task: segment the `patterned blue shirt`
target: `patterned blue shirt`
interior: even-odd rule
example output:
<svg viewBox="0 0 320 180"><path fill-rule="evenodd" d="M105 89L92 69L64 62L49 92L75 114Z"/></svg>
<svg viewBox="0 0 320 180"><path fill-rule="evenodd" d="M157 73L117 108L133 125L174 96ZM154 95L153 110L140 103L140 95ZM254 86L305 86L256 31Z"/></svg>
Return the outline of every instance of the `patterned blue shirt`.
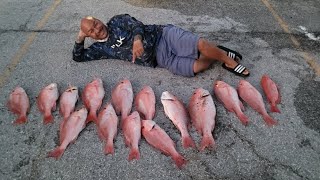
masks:
<svg viewBox="0 0 320 180"><path fill-rule="evenodd" d="M113 16L106 25L108 30L109 36L106 42L96 42L87 48L84 48L84 42L80 43L75 43L73 51L73 60L80 62L93 60L104 59L119 59L128 61L132 61L132 50L134 38L137 35L141 35L144 49L144 52L141 57L137 57L135 63L141 65L145 66L154 67L157 65L156 58L156 49L157 45L162 33L163 25L146 25L127 14Z"/></svg>

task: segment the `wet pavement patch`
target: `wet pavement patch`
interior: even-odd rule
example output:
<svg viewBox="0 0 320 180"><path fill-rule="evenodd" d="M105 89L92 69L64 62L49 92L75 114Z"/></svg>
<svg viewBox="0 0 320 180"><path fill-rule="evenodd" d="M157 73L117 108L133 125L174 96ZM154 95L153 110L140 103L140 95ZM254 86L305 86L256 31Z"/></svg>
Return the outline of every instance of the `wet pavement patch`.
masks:
<svg viewBox="0 0 320 180"><path fill-rule="evenodd" d="M304 81L300 83L298 88L297 89L295 94L294 105L296 108L298 115L303 121L305 125L309 128L314 130L320 133L320 120L319 122L320 113L319 108L320 110L320 82L310 80L308 81Z"/></svg>

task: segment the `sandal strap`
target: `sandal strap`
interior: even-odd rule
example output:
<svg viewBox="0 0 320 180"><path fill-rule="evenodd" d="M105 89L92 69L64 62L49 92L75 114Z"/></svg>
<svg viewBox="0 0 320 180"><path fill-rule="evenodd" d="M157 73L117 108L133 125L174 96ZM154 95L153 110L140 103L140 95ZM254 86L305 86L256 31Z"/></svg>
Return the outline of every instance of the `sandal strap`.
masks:
<svg viewBox="0 0 320 180"><path fill-rule="evenodd" d="M240 64L238 64L234 69L235 72L242 74L242 72L247 68L245 67Z"/></svg>
<svg viewBox="0 0 320 180"><path fill-rule="evenodd" d="M233 59L235 59L236 55L236 54L230 51L229 50L228 55L229 57Z"/></svg>
<svg viewBox="0 0 320 180"><path fill-rule="evenodd" d="M233 59L236 60L236 57L240 59L241 60L242 59L242 55L238 52L225 47L220 45L217 46L217 47L227 52L227 56L228 56Z"/></svg>

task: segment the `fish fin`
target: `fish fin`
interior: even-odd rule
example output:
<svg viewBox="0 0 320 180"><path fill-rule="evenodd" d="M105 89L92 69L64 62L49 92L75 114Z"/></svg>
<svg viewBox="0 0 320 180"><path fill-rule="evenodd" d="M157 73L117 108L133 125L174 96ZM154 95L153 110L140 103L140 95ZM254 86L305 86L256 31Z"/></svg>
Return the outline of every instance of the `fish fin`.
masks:
<svg viewBox="0 0 320 180"><path fill-rule="evenodd" d="M192 123L190 122L188 122L187 126L188 130L192 129Z"/></svg>
<svg viewBox="0 0 320 180"><path fill-rule="evenodd" d="M130 142L127 137L124 137L125 144L126 146L130 146L131 143Z"/></svg>
<svg viewBox="0 0 320 180"><path fill-rule="evenodd" d="M194 142L190 136L184 136L186 137L182 137L182 144L184 148L192 147L193 149L195 147L195 143Z"/></svg>
<svg viewBox="0 0 320 180"><path fill-rule="evenodd" d="M279 89L278 85L276 85L278 92L278 99L276 100L276 104L279 104L281 101L280 89Z"/></svg>
<svg viewBox="0 0 320 180"><path fill-rule="evenodd" d="M66 121L66 119L64 119L60 122L60 126L59 139L60 145L61 145L63 140L65 136L65 133L63 133L63 128Z"/></svg>
<svg viewBox="0 0 320 180"><path fill-rule="evenodd" d="M203 136L202 140L201 141L199 150L202 151L207 147L211 147L214 148L215 146L215 142L213 138L212 133L211 135L207 135Z"/></svg>
<svg viewBox="0 0 320 180"><path fill-rule="evenodd" d="M239 103L239 104L242 111L245 111L245 109L243 104L240 100Z"/></svg>
<svg viewBox="0 0 320 180"><path fill-rule="evenodd" d="M130 161L134 159L138 159L136 160L140 159L140 154L139 150L135 148L131 148L128 159L128 161Z"/></svg>
<svg viewBox="0 0 320 180"><path fill-rule="evenodd" d="M277 106L276 105L276 104L272 105L271 106L271 112L274 112L281 113Z"/></svg>
<svg viewBox="0 0 320 180"><path fill-rule="evenodd" d="M95 111L92 111L91 108L88 116L86 120L86 124L92 121L92 122L96 122L97 120L97 116Z"/></svg>
<svg viewBox="0 0 320 180"><path fill-rule="evenodd" d="M27 117L28 116L25 115L21 116L14 121L13 124L18 125L19 124L23 124L27 122Z"/></svg>
<svg viewBox="0 0 320 180"><path fill-rule="evenodd" d="M272 118L272 117L267 114L262 116L264 117L263 118L267 125L270 126L276 125L279 123L277 121Z"/></svg>
<svg viewBox="0 0 320 180"><path fill-rule="evenodd" d="M61 159L60 158L63 154L65 150L65 149L58 147L52 151L48 153L47 157L53 157L57 159Z"/></svg>
<svg viewBox="0 0 320 180"><path fill-rule="evenodd" d="M172 158L179 169L181 169L183 165L184 165L188 162L184 159L184 157L179 154L178 154L174 156L172 156Z"/></svg>
<svg viewBox="0 0 320 180"><path fill-rule="evenodd" d="M98 128L97 132L98 130L98 136L101 141L105 140L104 139L104 136L101 130Z"/></svg>
<svg viewBox="0 0 320 180"><path fill-rule="evenodd" d="M56 109L56 103L55 101L52 107L52 111L55 111Z"/></svg>
<svg viewBox="0 0 320 180"><path fill-rule="evenodd" d="M62 129L65 123L68 119L69 118L63 118L60 123L60 131Z"/></svg>
<svg viewBox="0 0 320 180"><path fill-rule="evenodd" d="M249 120L247 116L243 113L242 113L238 115L237 115L239 119L244 126L247 126L249 124Z"/></svg>
<svg viewBox="0 0 320 180"><path fill-rule="evenodd" d="M74 139L70 141L70 144L74 144L76 141L77 137L74 138Z"/></svg>
<svg viewBox="0 0 320 180"><path fill-rule="evenodd" d="M105 155L110 154L114 154L114 149L113 142L109 142L111 143L107 142L105 145L104 149L104 153Z"/></svg>
<svg viewBox="0 0 320 180"><path fill-rule="evenodd" d="M44 109L41 103L40 104L40 99L41 98L37 97L37 104L38 110L42 113L44 113Z"/></svg>
<svg viewBox="0 0 320 180"><path fill-rule="evenodd" d="M47 115L44 115L43 122L44 124L53 123L54 122L53 119L54 119L52 114L51 113Z"/></svg>
<svg viewBox="0 0 320 180"><path fill-rule="evenodd" d="M170 152L169 152L165 150L161 150L161 153L167 156L170 156Z"/></svg>
<svg viewBox="0 0 320 180"><path fill-rule="evenodd" d="M59 114L63 116L63 112L60 104L59 113Z"/></svg>

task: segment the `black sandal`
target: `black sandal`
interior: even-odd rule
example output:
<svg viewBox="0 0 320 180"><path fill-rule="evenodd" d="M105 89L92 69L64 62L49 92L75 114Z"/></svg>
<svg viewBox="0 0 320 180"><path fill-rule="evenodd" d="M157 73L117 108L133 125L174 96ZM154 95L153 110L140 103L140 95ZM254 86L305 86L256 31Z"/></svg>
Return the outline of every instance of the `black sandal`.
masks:
<svg viewBox="0 0 320 180"><path fill-rule="evenodd" d="M251 73L245 74L242 73L246 70L246 67L245 67L240 64L239 64L234 68L230 68L225 65L225 63L223 63L222 66L223 68L235 74L236 75L244 77L248 77L250 74Z"/></svg>
<svg viewBox="0 0 320 180"><path fill-rule="evenodd" d="M239 60L242 60L242 55L239 53L235 51L220 45L218 46L217 47L227 52L227 56L228 56L233 59L237 62L239 62Z"/></svg>

